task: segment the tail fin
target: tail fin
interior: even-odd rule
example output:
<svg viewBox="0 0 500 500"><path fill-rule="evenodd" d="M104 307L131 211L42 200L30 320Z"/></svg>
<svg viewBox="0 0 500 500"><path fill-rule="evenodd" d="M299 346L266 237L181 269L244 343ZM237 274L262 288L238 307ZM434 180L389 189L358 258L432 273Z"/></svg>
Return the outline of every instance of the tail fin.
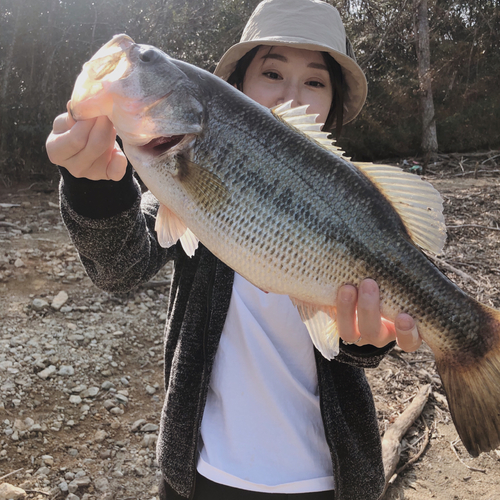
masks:
<svg viewBox="0 0 500 500"><path fill-rule="evenodd" d="M464 445L470 454L475 457L482 452L487 452L500 446L500 311L483 306L486 313L484 325L485 333L483 340L488 344L488 351L481 357L466 356L468 361L464 363L449 363L447 359L436 359L437 366L447 397L452 417L459 435Z"/></svg>

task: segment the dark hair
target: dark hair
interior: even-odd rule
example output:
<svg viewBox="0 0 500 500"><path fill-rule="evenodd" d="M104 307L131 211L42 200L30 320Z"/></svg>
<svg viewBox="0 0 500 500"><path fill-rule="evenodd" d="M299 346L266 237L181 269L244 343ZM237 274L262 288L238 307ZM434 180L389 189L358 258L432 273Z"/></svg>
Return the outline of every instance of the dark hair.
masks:
<svg viewBox="0 0 500 500"><path fill-rule="evenodd" d="M342 69L339 63L327 52L321 52L330 77L333 93L332 101L328 115L323 128L324 132L332 132L335 124L335 134L338 139L342 130L344 105L343 104L343 92L344 90ZM246 72L258 51L262 45L258 45L249 51L239 59L234 70L226 81L238 89L243 92L243 83Z"/></svg>

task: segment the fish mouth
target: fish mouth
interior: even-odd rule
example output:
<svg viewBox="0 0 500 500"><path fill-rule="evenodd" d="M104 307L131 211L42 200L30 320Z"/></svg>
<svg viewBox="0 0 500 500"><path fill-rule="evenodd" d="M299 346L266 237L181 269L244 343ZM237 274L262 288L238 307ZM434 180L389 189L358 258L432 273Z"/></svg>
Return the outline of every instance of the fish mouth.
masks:
<svg viewBox="0 0 500 500"><path fill-rule="evenodd" d="M171 150L183 142L186 137L192 134L181 134L183 135L161 136L154 138L147 143L140 147L141 150L150 154L154 156L159 156L169 152Z"/></svg>

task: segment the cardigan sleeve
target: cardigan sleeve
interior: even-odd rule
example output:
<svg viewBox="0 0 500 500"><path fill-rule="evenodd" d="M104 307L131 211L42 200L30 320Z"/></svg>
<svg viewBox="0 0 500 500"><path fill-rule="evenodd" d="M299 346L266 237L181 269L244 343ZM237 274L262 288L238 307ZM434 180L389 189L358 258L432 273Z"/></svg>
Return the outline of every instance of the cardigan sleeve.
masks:
<svg viewBox="0 0 500 500"><path fill-rule="evenodd" d="M165 264L169 260L174 258L177 250L177 245L165 250L158 243L154 227L159 205L158 200L149 192L142 194L139 184L134 178L130 165L122 181L97 181L75 178L66 170L61 167L60 204L62 217L88 275L97 286L106 291L113 292L125 292L142 283L149 281Z"/></svg>
<svg viewBox="0 0 500 500"><path fill-rule="evenodd" d="M335 359L340 362L363 368L374 368L378 366L387 353L391 351L397 343L394 341L381 348L370 345L361 346L347 345L340 340L340 351L338 355Z"/></svg>

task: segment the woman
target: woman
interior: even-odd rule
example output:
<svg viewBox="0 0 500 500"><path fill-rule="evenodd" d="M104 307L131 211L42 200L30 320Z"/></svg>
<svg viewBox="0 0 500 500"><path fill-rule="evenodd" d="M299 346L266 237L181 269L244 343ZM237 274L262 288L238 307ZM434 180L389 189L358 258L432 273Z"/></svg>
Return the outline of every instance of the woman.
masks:
<svg viewBox="0 0 500 500"><path fill-rule="evenodd" d="M375 366L396 340L404 350L415 350L421 343L414 323L408 315L399 314L395 325L380 318L378 285L372 280L364 280L358 290L349 284L340 289L337 302L339 332L344 342L338 357L329 362L314 349L303 323L288 297L262 292L218 260L202 244L193 258L188 258L179 245L163 250L158 244L154 227L158 203L149 193L142 196L124 156L115 143L115 130L106 118L75 123L67 113L56 118L46 146L52 162L62 166L61 201L62 215L89 274L96 284L109 291L123 291L149 279L169 260L175 260L165 340L165 382L167 390L158 443L158 459L163 475L159 498L232 499L287 497L314 499L331 498L376 500L384 486L379 435L373 401L362 367ZM269 107L292 99L294 105L310 104L309 110L337 132L358 114L366 97L366 79L354 60L337 9L319 0L265 0L254 11L239 43L229 49L214 72L258 102Z"/></svg>

